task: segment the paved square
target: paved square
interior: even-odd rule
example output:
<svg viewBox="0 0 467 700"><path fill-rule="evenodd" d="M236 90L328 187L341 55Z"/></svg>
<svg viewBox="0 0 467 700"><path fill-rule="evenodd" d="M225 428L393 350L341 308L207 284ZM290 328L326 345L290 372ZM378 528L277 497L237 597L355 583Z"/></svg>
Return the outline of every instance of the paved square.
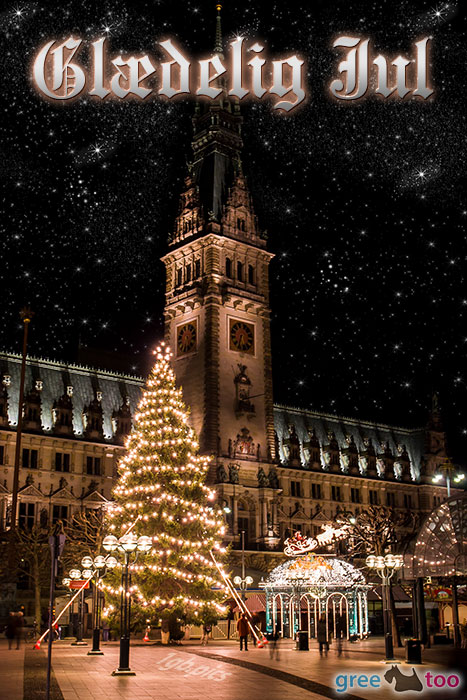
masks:
<svg viewBox="0 0 467 700"><path fill-rule="evenodd" d="M341 656L333 646L327 656L320 656L312 641L309 652L297 652L290 641L284 640L273 657L269 648L259 649L251 645L248 652L241 652L235 642L211 642L206 648L194 643L164 647L159 644L143 645L140 641L132 644L130 665L137 675L129 677L114 677L110 674L118 665L119 648L116 642L102 644L104 656L87 656L88 647L75 647L63 641L53 645L53 672L51 700L103 700L107 698L174 700L189 698L195 700L282 700L287 697L296 700L319 700L323 698L344 698L351 700L376 698L386 700L420 697L457 699L467 697L463 689L425 689L421 692L397 692L381 677L392 667L382 663L383 649L380 640L345 645ZM0 697L4 700L40 700L44 698L45 682L46 644L37 652L31 647L9 650L4 640L0 644ZM450 649L425 650L423 666L413 666L402 662L398 667L404 676L410 676L414 670L423 683L427 672L447 676L466 666L467 650L459 650L456 659ZM381 678L379 689L358 687L355 678L376 676ZM354 675L354 687L337 693L335 676L348 679ZM399 657L403 660L403 650L396 650Z"/></svg>

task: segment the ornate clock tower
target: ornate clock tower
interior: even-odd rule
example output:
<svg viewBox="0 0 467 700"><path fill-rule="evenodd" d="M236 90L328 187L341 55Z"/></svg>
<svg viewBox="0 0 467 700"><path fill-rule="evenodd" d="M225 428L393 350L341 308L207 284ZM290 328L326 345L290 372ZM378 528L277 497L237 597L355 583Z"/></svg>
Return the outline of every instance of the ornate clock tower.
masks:
<svg viewBox="0 0 467 700"><path fill-rule="evenodd" d="M166 338L174 349L175 372L191 412L191 421L199 436L202 452L216 456L217 470L239 460L249 462L257 469L259 463L272 461L275 449L273 416L268 269L272 254L266 251L266 237L259 228L241 162L241 117L238 102L228 97L225 85L217 100L197 104L193 122L193 153L173 232L169 241L170 250L162 259L166 267L166 299L165 316ZM222 54L219 23L215 51Z"/></svg>

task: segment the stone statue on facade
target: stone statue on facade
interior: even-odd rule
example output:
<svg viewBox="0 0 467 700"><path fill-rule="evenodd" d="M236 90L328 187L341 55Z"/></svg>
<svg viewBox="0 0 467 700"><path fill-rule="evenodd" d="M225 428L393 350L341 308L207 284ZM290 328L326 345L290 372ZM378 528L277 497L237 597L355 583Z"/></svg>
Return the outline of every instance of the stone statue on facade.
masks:
<svg viewBox="0 0 467 700"><path fill-rule="evenodd" d="M269 481L263 468L259 466L257 473L258 486L261 488L267 488L269 485Z"/></svg>
<svg viewBox="0 0 467 700"><path fill-rule="evenodd" d="M233 484L238 484L239 482L239 467L238 465L234 463L230 463L228 467L229 471L229 482Z"/></svg>
<svg viewBox="0 0 467 700"><path fill-rule="evenodd" d="M279 487L279 480L278 478L276 469L274 467L270 467L268 475L269 487L273 489L278 489Z"/></svg>
<svg viewBox="0 0 467 700"><path fill-rule="evenodd" d="M216 483L225 483L227 480L227 474L225 468L223 464L219 464L217 468L216 475Z"/></svg>

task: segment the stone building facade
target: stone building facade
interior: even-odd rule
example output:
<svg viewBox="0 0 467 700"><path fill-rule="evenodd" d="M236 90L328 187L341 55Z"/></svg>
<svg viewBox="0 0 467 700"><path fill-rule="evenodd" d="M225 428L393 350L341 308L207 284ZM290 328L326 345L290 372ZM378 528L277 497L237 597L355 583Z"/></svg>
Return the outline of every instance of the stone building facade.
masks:
<svg viewBox="0 0 467 700"><path fill-rule="evenodd" d="M100 507L109 501L116 474L116 465L123 448L124 437L131 429L132 415L138 402L142 380L98 370L39 359L29 358L27 362L23 411L23 431L21 445L17 520L21 526L31 527L34 523L49 524L58 520L67 521L78 511ZM21 362L20 356L0 353L0 530L9 528L15 454Z"/></svg>

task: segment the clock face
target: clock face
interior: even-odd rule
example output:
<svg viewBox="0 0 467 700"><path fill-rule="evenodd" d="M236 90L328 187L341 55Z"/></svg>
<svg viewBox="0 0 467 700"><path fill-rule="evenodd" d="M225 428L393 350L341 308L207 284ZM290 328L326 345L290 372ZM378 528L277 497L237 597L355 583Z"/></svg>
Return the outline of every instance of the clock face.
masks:
<svg viewBox="0 0 467 700"><path fill-rule="evenodd" d="M182 325L177 328L177 354L182 355L190 353L196 348L197 334L196 320Z"/></svg>
<svg viewBox="0 0 467 700"><path fill-rule="evenodd" d="M250 354L254 354L254 325L238 320L230 319L230 349L236 351Z"/></svg>

